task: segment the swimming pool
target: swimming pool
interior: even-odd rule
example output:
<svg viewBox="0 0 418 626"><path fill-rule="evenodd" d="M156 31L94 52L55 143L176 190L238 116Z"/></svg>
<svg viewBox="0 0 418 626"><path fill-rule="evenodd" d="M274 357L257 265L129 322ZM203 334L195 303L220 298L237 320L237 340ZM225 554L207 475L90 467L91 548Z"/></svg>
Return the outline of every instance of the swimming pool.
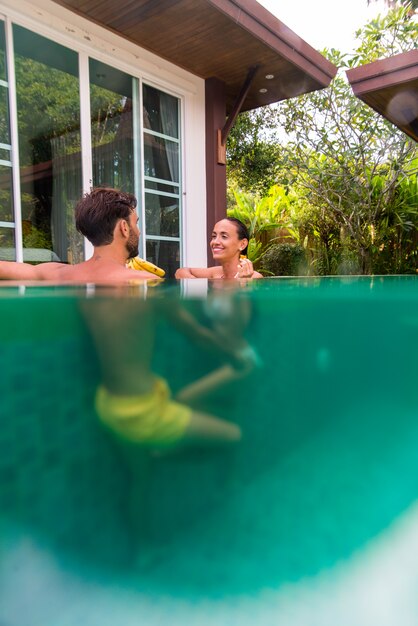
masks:
<svg viewBox="0 0 418 626"><path fill-rule="evenodd" d="M418 438L416 364L418 341L418 277L350 277L314 279L267 279L236 290L215 289L199 280L122 290L34 286L0 287L0 390L1 394L0 463L0 625L5 626L146 625L233 624L287 625L312 624L416 624L416 586L418 570L413 554L418 542ZM183 315L202 329L236 331L240 351L251 356L252 367L242 376L194 400L194 406L241 428L242 440L231 444L189 446L186 450L152 451L123 442L98 421L93 398L101 379L100 357L91 332L101 308L113 311L115 333L126 327L126 314L134 325L156 333L149 368L167 381L173 393L230 363L220 352L184 331Z"/></svg>

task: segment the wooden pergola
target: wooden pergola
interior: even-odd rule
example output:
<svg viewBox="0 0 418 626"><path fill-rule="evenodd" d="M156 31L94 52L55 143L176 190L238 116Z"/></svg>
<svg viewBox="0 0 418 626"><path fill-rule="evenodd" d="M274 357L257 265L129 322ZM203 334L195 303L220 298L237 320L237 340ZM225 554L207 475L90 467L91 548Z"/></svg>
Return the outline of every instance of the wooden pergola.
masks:
<svg viewBox="0 0 418 626"><path fill-rule="evenodd" d="M346 71L347 77L356 96L394 124L411 138L418 142L418 49L403 53Z"/></svg>

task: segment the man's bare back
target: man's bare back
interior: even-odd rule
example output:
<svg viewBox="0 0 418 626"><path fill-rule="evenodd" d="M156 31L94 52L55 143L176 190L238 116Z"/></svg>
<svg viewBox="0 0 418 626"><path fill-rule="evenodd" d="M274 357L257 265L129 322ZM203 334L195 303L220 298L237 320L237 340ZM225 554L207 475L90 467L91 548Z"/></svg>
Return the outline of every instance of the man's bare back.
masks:
<svg viewBox="0 0 418 626"><path fill-rule="evenodd" d="M156 279L155 275L149 272L127 268L126 264L129 259L135 257L138 253L139 238L140 232L138 224L139 219L136 210L137 201L134 195L109 188L97 188L84 195L75 208L77 230L93 244L94 252L90 259L75 265L52 262L33 265L27 263L0 261L0 280L27 281L46 281L58 283L91 283L112 284L144 279Z"/></svg>

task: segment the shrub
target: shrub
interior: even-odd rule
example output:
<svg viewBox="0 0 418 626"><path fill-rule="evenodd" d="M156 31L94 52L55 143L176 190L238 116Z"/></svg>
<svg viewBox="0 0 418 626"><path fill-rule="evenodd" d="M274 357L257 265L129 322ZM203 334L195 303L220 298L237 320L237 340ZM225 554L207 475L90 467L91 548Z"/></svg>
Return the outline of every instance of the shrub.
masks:
<svg viewBox="0 0 418 626"><path fill-rule="evenodd" d="M300 244L294 243L278 243L270 246L263 255L261 261L261 268L267 274L277 276L293 276L306 275L308 270L307 262L304 248Z"/></svg>

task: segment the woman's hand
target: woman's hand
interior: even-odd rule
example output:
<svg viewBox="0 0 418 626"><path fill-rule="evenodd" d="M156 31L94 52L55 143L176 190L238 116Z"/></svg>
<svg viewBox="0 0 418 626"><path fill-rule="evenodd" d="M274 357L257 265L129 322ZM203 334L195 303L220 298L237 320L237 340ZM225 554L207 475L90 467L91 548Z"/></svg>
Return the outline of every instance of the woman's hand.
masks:
<svg viewBox="0 0 418 626"><path fill-rule="evenodd" d="M236 279L247 278L252 278L254 273L253 265L251 261L247 258L241 258L238 265L238 271L236 275L235 276Z"/></svg>

